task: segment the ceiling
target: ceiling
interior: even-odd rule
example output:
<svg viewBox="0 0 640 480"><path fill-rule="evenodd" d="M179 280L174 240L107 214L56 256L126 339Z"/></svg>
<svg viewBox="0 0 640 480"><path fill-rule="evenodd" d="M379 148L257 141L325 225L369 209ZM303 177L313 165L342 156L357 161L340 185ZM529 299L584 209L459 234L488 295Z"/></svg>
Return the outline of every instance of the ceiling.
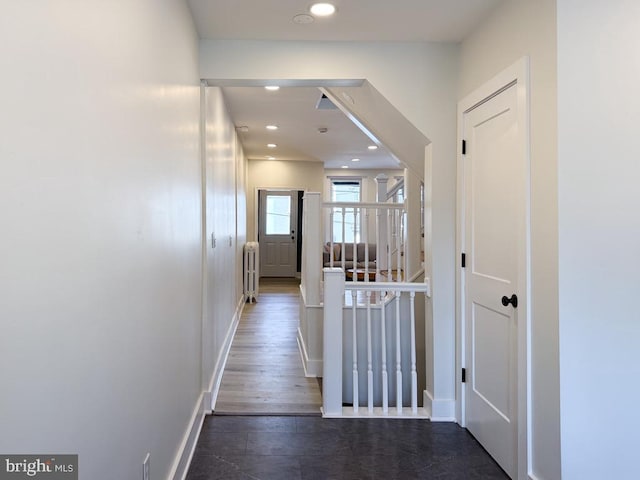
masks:
<svg viewBox="0 0 640 480"><path fill-rule="evenodd" d="M268 91L261 87L222 87L229 112L234 122L246 156L250 159L264 160L274 156L276 160L322 161L325 168L340 168L344 166L361 169L382 168L399 168L399 163L381 146L375 150L368 149L376 144L325 97L321 105L331 108L316 108L323 94L317 87L283 87L276 91ZM277 125L277 130L267 130L266 125ZM268 143L276 144L277 148L267 148ZM352 160L359 159L358 163Z"/></svg>
<svg viewBox="0 0 640 480"><path fill-rule="evenodd" d="M318 18L311 24L297 24L291 19L298 14L308 14L308 8L314 1L286 0L188 0L199 35L203 38L216 39L289 40L346 41L410 41L460 42L501 0L331 0L338 12L330 18Z"/></svg>
<svg viewBox="0 0 640 480"><path fill-rule="evenodd" d="M373 41L396 42L416 41L459 42L503 0L332 0L337 9L336 14L329 18L317 18L310 24L300 24L293 21L293 17L299 14L307 14L312 1L287 0L188 0L200 38L223 39L311 41ZM278 92L268 92L261 87L235 86L224 85L223 91L231 117L237 127L245 126L249 129L237 129L246 155L251 159L267 159L270 155L280 160L322 161L326 168L400 168L398 162L380 145L375 152L366 148L374 143L339 110L320 110L315 107L322 93L317 87L282 87ZM274 124L280 128L276 131L269 131L265 127ZM277 143L277 149L266 148L267 143ZM319 133L318 128L327 128L327 133ZM359 158L361 162L352 162L352 158Z"/></svg>

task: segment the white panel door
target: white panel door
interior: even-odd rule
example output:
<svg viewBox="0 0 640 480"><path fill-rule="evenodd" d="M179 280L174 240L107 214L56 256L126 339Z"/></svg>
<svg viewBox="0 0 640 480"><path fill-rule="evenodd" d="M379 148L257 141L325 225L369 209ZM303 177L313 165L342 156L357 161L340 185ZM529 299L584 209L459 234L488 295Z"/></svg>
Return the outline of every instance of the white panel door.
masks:
<svg viewBox="0 0 640 480"><path fill-rule="evenodd" d="M464 159L465 185L465 246L466 260L465 288L466 354L466 421L468 429L511 477L516 478L517 454L517 307L505 301L513 299L517 305L518 280L519 231L523 221L521 205L524 197L522 183L524 163L519 146L517 100L517 87L514 85L464 114L463 134L466 144Z"/></svg>
<svg viewBox="0 0 640 480"><path fill-rule="evenodd" d="M294 277L297 270L297 191L274 191L260 190L259 207L259 234L260 256L260 275L264 277Z"/></svg>

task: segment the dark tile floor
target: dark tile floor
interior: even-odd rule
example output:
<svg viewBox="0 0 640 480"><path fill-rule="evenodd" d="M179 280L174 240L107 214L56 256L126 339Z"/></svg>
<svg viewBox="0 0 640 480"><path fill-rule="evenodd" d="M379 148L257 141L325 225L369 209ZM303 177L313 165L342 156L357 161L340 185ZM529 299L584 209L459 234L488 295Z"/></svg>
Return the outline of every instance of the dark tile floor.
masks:
<svg viewBox="0 0 640 480"><path fill-rule="evenodd" d="M420 479L507 479L506 475L471 435L464 429L452 423L432 423L426 420L348 419L325 419L317 417L208 416L205 422L186 480L291 480Z"/></svg>

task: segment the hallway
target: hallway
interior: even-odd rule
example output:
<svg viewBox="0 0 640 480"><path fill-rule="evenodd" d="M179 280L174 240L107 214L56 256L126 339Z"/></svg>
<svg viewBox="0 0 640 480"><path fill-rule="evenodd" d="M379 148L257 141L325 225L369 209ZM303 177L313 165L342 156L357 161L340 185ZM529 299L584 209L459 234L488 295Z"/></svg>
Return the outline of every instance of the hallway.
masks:
<svg viewBox="0 0 640 480"><path fill-rule="evenodd" d="M214 410L214 415L320 415L321 398L317 378L305 378L297 343L297 331L299 311L299 281L295 279L262 278L257 303L246 304L228 357Z"/></svg>
<svg viewBox="0 0 640 480"><path fill-rule="evenodd" d="M246 305L230 350L213 415L206 418L189 469L187 480L243 480L410 479L440 478L445 479L503 479L508 478L496 463L466 430L453 423L432 423L427 420L349 419L324 419L320 417L321 398L317 380L304 377L296 340L298 317L298 280L261 279L258 303Z"/></svg>
<svg viewBox="0 0 640 480"><path fill-rule="evenodd" d="M427 420L347 419L327 419L306 416L298 417L218 417L206 417L186 480L353 480L357 479L406 480L427 479L466 480L470 479L489 480L508 479L506 475L466 430L453 423L432 423Z"/></svg>

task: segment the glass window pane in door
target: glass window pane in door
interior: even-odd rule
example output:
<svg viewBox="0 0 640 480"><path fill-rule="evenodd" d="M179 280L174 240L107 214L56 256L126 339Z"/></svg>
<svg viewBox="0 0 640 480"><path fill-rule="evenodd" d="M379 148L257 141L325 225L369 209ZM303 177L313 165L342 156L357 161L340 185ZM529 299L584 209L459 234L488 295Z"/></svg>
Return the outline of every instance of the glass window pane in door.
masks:
<svg viewBox="0 0 640 480"><path fill-rule="evenodd" d="M286 235L290 234L291 197L282 195L267 195L266 202L266 235Z"/></svg>

